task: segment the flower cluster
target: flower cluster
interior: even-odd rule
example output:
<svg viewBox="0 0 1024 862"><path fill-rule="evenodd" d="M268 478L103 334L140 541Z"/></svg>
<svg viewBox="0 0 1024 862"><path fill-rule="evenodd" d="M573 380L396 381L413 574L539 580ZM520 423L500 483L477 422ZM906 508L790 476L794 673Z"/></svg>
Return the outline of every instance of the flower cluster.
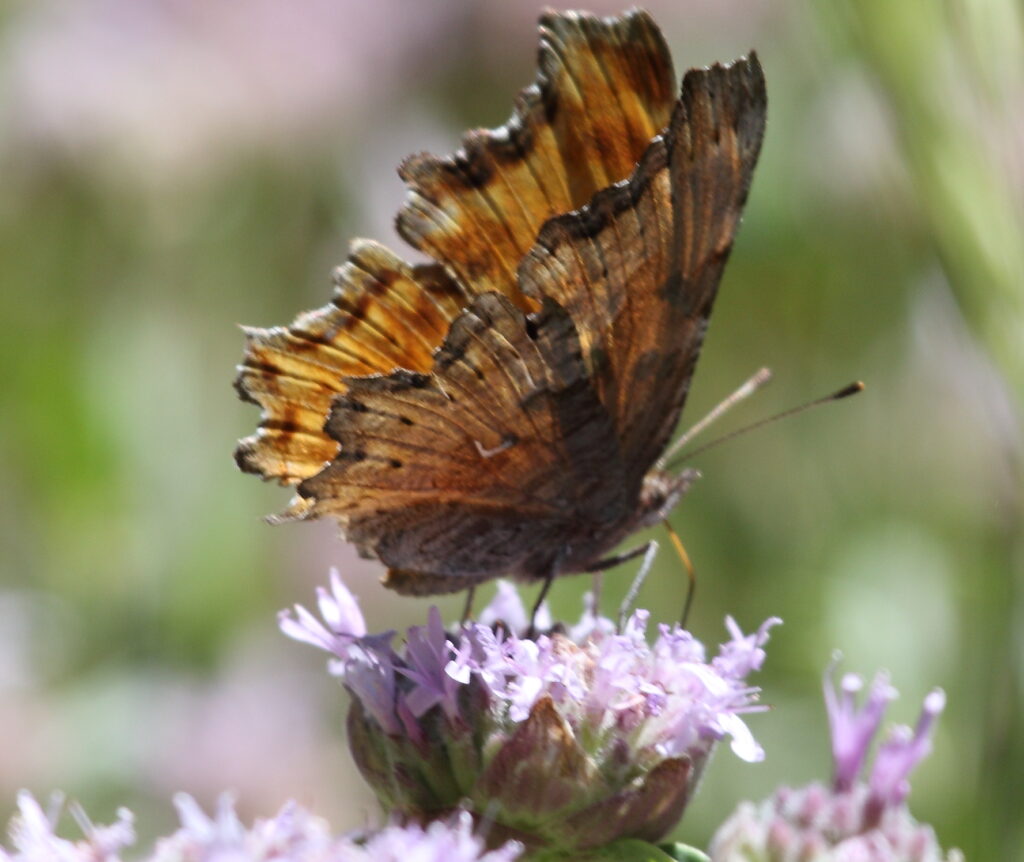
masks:
<svg viewBox="0 0 1024 862"><path fill-rule="evenodd" d="M745 761L758 761L764 756L739 714L759 709L752 704L759 690L745 684L745 675L761 666L769 628L780 621L771 618L751 636L745 636L731 618L726 621L732 638L709 664L702 644L682 628L661 625L653 646L646 643L648 612L635 611L619 634L600 624L588 626L586 618L578 628L589 632L582 638L557 633L533 639L519 638L479 623L464 627L455 657L445 665L448 676L465 683L477 676L495 705L497 713L511 723L525 720L539 701L549 697L578 737L594 740L594 745L626 743L631 757L697 756L720 738L731 736L733 751Z"/></svg>
<svg viewBox="0 0 1024 862"><path fill-rule="evenodd" d="M749 636L727 619L730 639L709 662L702 644L682 628L661 625L652 645L647 643L648 612L634 611L621 628L589 609L576 627L526 637L526 616L516 592L506 584L479 620L448 634L435 607L431 609L427 625L409 628L402 648L393 647L394 633L370 637L355 600L334 573L331 591L319 591L320 621L302 607L280 617L284 633L330 652L330 667L355 696L349 719L350 744L357 764L388 810L428 820L468 799L470 811L485 812L495 836L513 835L533 845L577 850L627 838L659 839L676 824L715 743L728 736L737 755L752 762L764 756L741 716L756 709L757 690L746 683L746 677L761 666L772 618Z"/></svg>
<svg viewBox="0 0 1024 862"><path fill-rule="evenodd" d="M391 826L336 837L325 822L293 803L247 827L238 817L231 797L223 796L211 816L185 794L176 799L181 827L142 858L146 862L492 862L523 860L674 859L707 862L963 862L959 852L944 853L930 827L916 823L906 807L911 770L931 751L931 735L946 700L939 689L928 694L916 727L896 727L870 752L895 691L881 673L868 687L860 677L847 673L836 688L833 667L826 676L825 697L832 739L833 781L795 789L783 787L762 803L743 803L715 834L708 856L685 844L654 846L678 823L715 744L728 738L737 756L752 762L764 757L742 717L761 708L747 677L762 667L770 629L780 621L772 617L748 635L727 617L728 639L709 660L701 643L680 627L661 625L648 643L648 613L639 609L617 623L598 615L589 598L582 619L573 627L553 626L543 607L534 620L544 631L534 635L517 592L505 583L479 619L447 631L436 608L396 646L396 631L371 636L357 603L335 572L329 589L318 590L319 617L298 606L278 618L284 633L329 652L329 669L353 694L348 720L349 743L358 768L377 793ZM121 852L135 841L132 815L123 810L109 827L95 825L73 807L83 837L75 842L55 834L61 798L46 809L25 792L10 831L13 851L0 850L0 862L121 862Z"/></svg>
<svg viewBox="0 0 1024 862"><path fill-rule="evenodd" d="M449 821L434 821L425 827L413 824L402 827L391 826L377 832L360 845L352 844L350 854L342 857L347 862L379 862L384 859L399 862L471 862L512 862L522 855L522 846L512 840L493 851L485 852L483 838L473 833L473 818L466 812L461 812Z"/></svg>
<svg viewBox="0 0 1024 862"><path fill-rule="evenodd" d="M116 822L106 826L94 825L78 807L73 812L83 834L82 840L74 841L58 837L53 831L64 803L63 796L55 795L46 811L31 794L23 790L18 797L18 814L12 821L8 831L15 851L10 853L0 846L0 862L96 862L117 862L121 850L135 842L135 834L132 814L124 809L119 810Z"/></svg>
<svg viewBox="0 0 1024 862"><path fill-rule="evenodd" d="M477 621L447 632L436 607L395 646L396 632L370 635L358 603L334 572L329 590L318 591L319 618L300 606L279 616L284 633L329 652L329 668L353 694L348 723L350 745L358 767L374 788L392 824L381 829L336 837L325 822L290 802L276 816L244 826L226 795L209 816L187 795L176 798L182 828L159 842L144 862L511 862L517 859L671 858L720 862L963 862L959 852L944 854L931 828L915 822L906 806L911 770L929 753L934 724L945 705L941 690L929 693L915 728L895 727L879 745L869 766L869 753L895 691L882 674L866 690L862 678L848 673L836 689L831 668L825 686L834 768L832 783L781 789L761 804L743 803L715 834L708 857L685 845L652 846L677 824L714 745L728 738L736 755L751 762L764 757L742 717L760 708L746 677L761 668L770 629L780 621L772 617L748 635L727 617L729 638L709 660L701 643L679 627L662 625L648 644L648 613L640 609L617 624L596 614L591 602L575 627L552 626L545 608L536 617L544 632L533 635L518 593L505 583ZM47 811L25 792L11 828L12 851L0 850L0 862L120 862L122 850L135 842L132 815L124 810L110 826L97 826L73 808L84 837L75 842L55 835L60 798Z"/></svg>
<svg viewBox="0 0 1024 862"><path fill-rule="evenodd" d="M411 862L514 862L523 849L512 841L495 850L487 852L482 838L474 833L472 819L465 811L423 827L417 824L388 826L371 834L333 837L326 823L294 803L287 803L275 817L257 820L250 828L241 823L230 796L222 796L212 817L206 814L190 796L180 794L175 800L182 828L170 836L160 840L145 862ZM19 796L19 812L10 829L15 851L9 854L0 847L0 862L120 862L120 851L136 841L130 813L122 810L116 823L110 826L94 826L79 809L75 813L85 838L75 843L54 834L61 806L59 798L47 813L28 792Z"/></svg>
<svg viewBox="0 0 1024 862"><path fill-rule="evenodd" d="M781 788L759 805L744 803L719 830L712 843L711 854L713 862L843 862L855 860L868 862L957 862L963 858L956 850L945 856L930 827L915 822L906 807L910 771L930 752L932 728L946 701L941 690L933 690L926 698L916 727L896 726L879 745L869 770L868 753L879 730L888 704L897 695L884 674L876 676L861 707L857 706L857 696L865 686L861 676L845 674L836 692L830 674L826 675L825 696L832 739L833 779L830 787L816 782L802 789Z"/></svg>

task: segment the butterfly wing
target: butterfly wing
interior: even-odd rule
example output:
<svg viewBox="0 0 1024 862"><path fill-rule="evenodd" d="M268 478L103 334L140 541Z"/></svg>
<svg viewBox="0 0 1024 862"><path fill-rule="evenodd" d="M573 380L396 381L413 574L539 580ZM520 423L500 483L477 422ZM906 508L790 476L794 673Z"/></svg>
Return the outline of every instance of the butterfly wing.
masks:
<svg viewBox="0 0 1024 862"><path fill-rule="evenodd" d="M298 487L289 517L337 516L349 538L393 568L392 585L404 591L435 592L505 572L542 576L557 570L570 538L609 534L629 520L642 470L656 457L678 417L763 129L764 84L755 60L688 76L666 136L647 147L649 139L669 122L673 102L671 61L657 28L645 13L633 12L618 20L554 12L542 17L541 70L536 84L521 94L512 118L501 130L471 133L451 158L412 157L401 170L411 189L398 221L399 233L438 262L412 267L376 243L356 242L329 306L299 316L289 327L251 331L236 388L264 409L260 429L240 443L236 456L241 468ZM597 191L627 176L642 155L642 163L627 183ZM590 201L579 213L551 218Z"/></svg>
<svg viewBox="0 0 1024 862"><path fill-rule="evenodd" d="M247 344L235 383L241 398L256 403L264 410L258 431L240 442L235 455L240 468L291 486L316 473L336 454L339 445L322 430L334 396L346 390L345 377L388 372L397 367L426 371L433 365L432 353L467 300L464 292L436 265L410 266L379 244L362 240L354 242L347 262L335 272L335 292L329 304L298 316L289 327L246 330Z"/></svg>
<svg viewBox="0 0 1024 862"><path fill-rule="evenodd" d="M516 287L516 268L546 218L584 204L597 189L628 176L652 136L667 123L675 95L671 60L658 28L645 12L632 12L616 20L576 13L545 13L541 18L540 69L536 83L521 93L511 120L500 130L471 132L458 153L443 159L422 155L408 159L400 170L411 190L397 222L400 234L440 263L412 267L375 242L356 241L347 263L336 272L336 289L330 304L299 316L290 326L247 330L247 346L235 385L242 398L257 403L263 411L259 430L239 443L235 458L242 469L291 486L317 473L338 451L338 443L322 430L334 395L346 391L345 376L387 373L398 367L426 373L451 323L474 296L496 290L512 298L522 308L537 308Z"/></svg>
<svg viewBox="0 0 1024 862"><path fill-rule="evenodd" d="M521 290L530 297L551 297L566 308L576 324L589 374L618 432L629 477L642 476L664 448L676 424L687 393L723 269L737 230L763 136L766 104L764 77L755 55L732 64L688 72L668 130L650 145L629 181L599 192L585 208L547 221L519 270Z"/></svg>
<svg viewBox="0 0 1024 862"><path fill-rule="evenodd" d="M307 501L309 516L330 515L338 519L348 540L394 569L430 574L438 584L409 583L405 591L461 589L466 575L482 579L505 573L544 576L556 568L573 525L613 523L627 512L615 432L586 377L571 319L551 301L530 318L497 292L479 296L453 324L429 374L401 370L388 375L346 379L347 393L336 397L325 430L341 447L325 470L299 484L297 493Z"/></svg>
<svg viewBox="0 0 1024 862"><path fill-rule="evenodd" d="M581 207L600 189L627 178L651 140L668 122L677 93L671 58L657 26L646 12L635 10L615 19L602 19L581 12L545 13L540 20L539 74L535 83L520 93L512 117L501 129L469 132L456 154L442 158L421 154L405 160L399 172L411 189L396 223L400 234L413 246L443 264L462 284L473 285L476 292L497 291L513 299L521 308L531 308L518 289L517 266L535 242L539 228L549 217Z"/></svg>

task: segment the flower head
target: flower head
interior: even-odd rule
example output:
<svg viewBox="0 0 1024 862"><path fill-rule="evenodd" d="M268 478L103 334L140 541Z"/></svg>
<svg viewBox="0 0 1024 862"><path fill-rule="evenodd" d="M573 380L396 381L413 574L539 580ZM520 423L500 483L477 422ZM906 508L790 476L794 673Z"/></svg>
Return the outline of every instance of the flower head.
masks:
<svg viewBox="0 0 1024 862"><path fill-rule="evenodd" d="M73 812L84 837L76 842L56 836L55 830L63 805L63 796L54 795L46 811L27 790L18 794L18 811L9 828L14 851L9 853L0 846L0 862L118 862L120 851L135 842L133 816L125 809L119 809L117 821L110 825L94 825L77 807Z"/></svg>
<svg viewBox="0 0 1024 862"><path fill-rule="evenodd" d="M444 821L433 821L424 827L416 824L386 827L369 838L361 845L351 841L339 858L345 862L441 862L512 862L521 856L523 847L518 843L511 840L498 849L487 852L482 838L473 832L473 818L465 810Z"/></svg>
<svg viewBox="0 0 1024 862"><path fill-rule="evenodd" d="M174 835L160 841L150 862L372 862L511 862L519 855L520 847L512 842L493 852L487 852L482 838L473 833L471 818L464 811L446 820L432 823L426 829L416 824L406 826L392 825L378 831L357 833L336 838L332 836L326 823L294 803L288 803L274 817L256 820L251 827L246 827L237 816L231 796L221 796L213 816L206 815L191 797L181 794L175 800L182 826Z"/></svg>
<svg viewBox="0 0 1024 862"><path fill-rule="evenodd" d="M869 750L879 731L888 703L897 696L884 673L876 676L859 706L857 700L864 687L864 679L852 674L843 675L837 691L833 683L834 663L825 677L825 697L832 739L833 779L831 786L815 783L801 789L779 788L771 798L759 804L743 803L714 836L711 849L712 862L847 862L851 860L878 862L962 862L957 850L944 855L931 828L916 822L906 808L909 772L930 751L930 735L946 699L939 689L928 694L916 728L894 727L877 749L873 764L868 768Z"/></svg>
<svg viewBox="0 0 1024 862"><path fill-rule="evenodd" d="M772 618L749 636L729 619L729 639L710 662L701 643L677 626L661 626L649 644L647 611L636 611L619 630L589 607L579 625L526 637L527 618L516 591L500 584L496 598L477 621L447 634L436 609L430 609L427 625L410 628L400 649L367 636L340 641L320 633L303 610L282 625L286 633L331 652L332 668L354 695L349 721L350 746L360 768L389 810L426 821L446 815L465 799L474 813L486 818L492 838L514 835L534 844L566 848L596 847L622 837L658 840L678 821L715 742L728 738L734 751L745 760L759 760L763 755L742 717L755 709L757 690L746 683L747 675L761 666Z"/></svg>
<svg viewBox="0 0 1024 862"><path fill-rule="evenodd" d="M326 823L294 803L287 803L274 817L256 820L251 827L246 827L236 813L232 797L228 794L222 795L212 816L206 814L193 798L180 793L175 800L181 826L177 832L158 841L150 862L276 862L310 862L328 858L327 853L334 843Z"/></svg>
<svg viewBox="0 0 1024 862"><path fill-rule="evenodd" d="M514 841L488 852L482 837L474 833L472 817L464 811L426 826L394 824L376 831L333 837L326 823L291 801L273 817L256 820L251 827L245 826L236 813L231 795L222 795L213 814L208 816L190 795L180 794L175 800L181 825L175 833L158 841L154 851L145 857L146 862L513 862L523 849ZM131 813L121 809L117 823L110 826L94 826L79 809L75 815L86 838L76 843L56 836L53 831L62 801L59 797L47 813L29 793L19 795L19 811L10 828L15 851L11 854L0 848L1 862L120 862L119 850L135 842Z"/></svg>

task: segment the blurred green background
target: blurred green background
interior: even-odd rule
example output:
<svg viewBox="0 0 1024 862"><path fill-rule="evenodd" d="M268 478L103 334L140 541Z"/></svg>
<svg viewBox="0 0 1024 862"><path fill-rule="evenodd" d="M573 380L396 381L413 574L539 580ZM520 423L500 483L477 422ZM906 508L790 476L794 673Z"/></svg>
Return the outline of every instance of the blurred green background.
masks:
<svg viewBox="0 0 1024 862"><path fill-rule="evenodd" d="M423 621L426 603L384 593L374 564L358 561L327 524L269 527L258 518L283 507L288 493L236 472L230 452L258 419L229 386L242 346L236 323L274 325L324 301L350 236L370 236L401 249L389 223L404 194L393 167L409 151L450 152L464 127L500 124L534 71L536 5L523 2L281 0L26 0L0 6L0 406L0 820L7 820L18 788L67 790L100 822L126 803L149 836L173 827L170 794L185 789L205 803L232 787L245 814L268 814L292 796L347 829L377 816L343 745L344 696L315 655L276 633L275 610L310 599L332 564L340 568L376 629ZM705 475L673 519L700 573L693 630L714 645L729 612L748 630L772 613L781 616L760 681L774 710L749 720L768 757L752 767L721 751L678 835L700 845L740 798L762 799L775 785L826 777L829 763L819 678L834 648L845 652L845 669L869 674L885 666L902 694L890 717L913 723L923 694L938 684L950 695L931 757L914 776L911 809L974 860L1017 860L1024 851L1024 538L1021 407L1024 390L1024 26L1014 0L800 2L796 0L656 0L649 7L664 28L679 70L758 49L769 81L769 123L765 149L686 413L692 421L763 363L777 379L721 430L863 378L866 394L761 431L697 459ZM640 601L670 621L683 600L684 575L666 549ZM554 613L575 619L585 577L555 587ZM626 591L632 568L606 578L606 609ZM442 603L453 619L460 599Z"/></svg>

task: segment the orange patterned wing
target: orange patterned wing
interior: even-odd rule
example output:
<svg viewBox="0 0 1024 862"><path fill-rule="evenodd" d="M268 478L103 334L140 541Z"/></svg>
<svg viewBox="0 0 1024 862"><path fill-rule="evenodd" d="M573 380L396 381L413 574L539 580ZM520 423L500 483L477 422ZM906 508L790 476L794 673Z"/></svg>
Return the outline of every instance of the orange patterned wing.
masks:
<svg viewBox="0 0 1024 862"><path fill-rule="evenodd" d="M247 347L235 386L243 398L261 405L263 416L257 433L240 441L235 457L242 469L291 486L317 473L339 448L323 429L333 396L346 390L343 377L389 372L397 367L422 372L431 370L431 353L442 341L451 322L473 296L497 289L525 309L538 307L516 288L516 268L547 218L585 203L598 188L628 176L650 139L667 123L675 94L671 59L657 27L646 13L632 12L620 19L600 19L581 13L547 14L541 17L540 71L536 83L521 93L513 116L501 130L471 132L460 151L448 158L412 157L400 169L411 191L398 220L399 230L413 245L434 257L438 264L412 267L376 243L356 242L348 262L336 273L337 287L331 304L299 316L290 326L247 330Z"/></svg>
<svg viewBox="0 0 1024 862"><path fill-rule="evenodd" d="M247 344L235 385L242 398L258 404L263 412L258 432L240 441L235 458L242 469L285 484L295 484L316 473L337 453L338 444L322 430L333 398L346 390L346 376L387 373L398 367L426 371L433 365L432 355L466 302L463 292L437 265L409 266L380 244L362 240L353 243L347 262L335 271L335 291L329 305L300 315L287 327L246 330Z"/></svg>
<svg viewBox="0 0 1024 862"><path fill-rule="evenodd" d="M542 229L535 248L525 257L519 272L521 290L532 298L550 297L566 308L576 324L589 374L618 431L627 472L632 476L647 470L667 444L685 400L721 275L738 227L764 132L766 101L763 73L755 55L730 65L688 72L668 130L650 145L629 182L600 191L584 209L551 219Z"/></svg>
<svg viewBox="0 0 1024 862"><path fill-rule="evenodd" d="M464 588L467 577L483 580L503 573L542 577L555 573L575 527L593 530L620 522L633 505L625 487L614 429L587 379L572 322L564 310L548 300L536 315L528 317L499 293L481 294L453 324L429 374L401 370L386 376L346 378L347 393L335 398L326 431L341 447L325 470L299 484L298 492L307 502L309 516L331 515L338 519L348 540L396 571L388 585L403 591L430 593Z"/></svg>
<svg viewBox="0 0 1024 862"><path fill-rule="evenodd" d="M522 258L534 244L540 227L549 217L581 207L600 189L628 177L653 137L667 125L676 93L670 54L656 25L646 12L634 10L616 19L601 19L581 12L545 13L540 20L539 74L535 83L520 93L512 117L501 129L469 132L456 154L443 158L420 154L405 160L399 172L411 189L397 220L398 231L410 244L445 265L451 274L475 293L499 291L525 309L534 307L519 291L516 270Z"/></svg>

